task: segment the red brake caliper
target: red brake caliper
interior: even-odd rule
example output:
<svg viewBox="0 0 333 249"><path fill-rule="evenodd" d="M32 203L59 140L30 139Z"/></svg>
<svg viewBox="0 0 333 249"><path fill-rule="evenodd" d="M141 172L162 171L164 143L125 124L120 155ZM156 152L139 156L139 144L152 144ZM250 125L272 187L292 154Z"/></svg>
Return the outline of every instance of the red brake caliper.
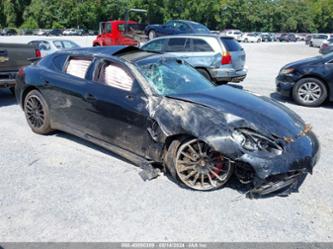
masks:
<svg viewBox="0 0 333 249"><path fill-rule="evenodd" d="M224 157L218 153L216 152L212 152L214 153L213 156L215 162L216 160L215 167L213 170L215 174L216 173L218 176L222 171L224 166L223 161L224 161ZM211 178L214 179L217 177L214 174L210 173L211 174Z"/></svg>

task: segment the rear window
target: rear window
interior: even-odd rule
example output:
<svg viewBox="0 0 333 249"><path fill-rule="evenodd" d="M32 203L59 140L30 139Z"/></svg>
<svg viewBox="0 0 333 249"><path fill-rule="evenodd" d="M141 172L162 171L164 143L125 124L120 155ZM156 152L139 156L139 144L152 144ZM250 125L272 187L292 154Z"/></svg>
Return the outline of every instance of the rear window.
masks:
<svg viewBox="0 0 333 249"><path fill-rule="evenodd" d="M67 67L65 71L68 74L84 79L86 75L88 68L91 63L91 60L87 59L77 59L73 58L69 60Z"/></svg>
<svg viewBox="0 0 333 249"><path fill-rule="evenodd" d="M212 52L213 50L207 42L203 40L199 39L193 39L193 52Z"/></svg>
<svg viewBox="0 0 333 249"><path fill-rule="evenodd" d="M231 52L242 51L243 49L239 43L234 39L226 38L221 38L221 40L225 47L227 51Z"/></svg>

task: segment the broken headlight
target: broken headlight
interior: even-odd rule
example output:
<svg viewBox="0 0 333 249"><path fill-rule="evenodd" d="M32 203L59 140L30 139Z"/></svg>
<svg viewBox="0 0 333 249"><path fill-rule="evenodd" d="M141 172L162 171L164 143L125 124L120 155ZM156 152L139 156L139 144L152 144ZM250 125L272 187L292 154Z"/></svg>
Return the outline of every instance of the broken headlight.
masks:
<svg viewBox="0 0 333 249"><path fill-rule="evenodd" d="M273 154L278 155L282 154L283 150L282 146L281 146L276 142L271 139L264 136L258 133L248 129L238 129L233 131L232 136L235 142L236 142L243 147L242 148L248 151L253 152L259 151L264 152L272 153Z"/></svg>

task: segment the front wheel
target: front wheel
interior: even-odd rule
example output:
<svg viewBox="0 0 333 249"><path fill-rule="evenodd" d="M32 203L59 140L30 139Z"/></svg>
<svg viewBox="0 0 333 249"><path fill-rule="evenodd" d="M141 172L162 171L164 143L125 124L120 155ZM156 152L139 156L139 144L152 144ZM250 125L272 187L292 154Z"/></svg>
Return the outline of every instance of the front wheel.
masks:
<svg viewBox="0 0 333 249"><path fill-rule="evenodd" d="M205 191L218 189L223 187L227 183L233 172L233 164L219 152L215 151L211 146L200 140L195 138L187 139L183 141L176 140L172 142L168 150L166 158L166 166L173 179L177 181L182 186L195 190Z"/></svg>
<svg viewBox="0 0 333 249"><path fill-rule="evenodd" d="M32 90L32 91L28 93L24 101L24 110L27 122L34 133L45 135L48 134L52 132L52 129L50 124L49 109L47 104L44 98L40 92L36 90Z"/></svg>
<svg viewBox="0 0 333 249"><path fill-rule="evenodd" d="M325 85L321 80L314 78L305 78L300 80L299 80L295 85L293 89L293 97L296 102L300 105L312 107L320 106L326 100L328 95L326 86Z"/></svg>

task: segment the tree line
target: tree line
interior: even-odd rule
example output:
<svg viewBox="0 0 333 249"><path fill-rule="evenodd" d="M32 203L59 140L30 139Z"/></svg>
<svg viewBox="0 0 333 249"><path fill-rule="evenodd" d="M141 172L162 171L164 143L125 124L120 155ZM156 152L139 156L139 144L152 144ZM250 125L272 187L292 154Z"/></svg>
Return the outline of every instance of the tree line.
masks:
<svg viewBox="0 0 333 249"><path fill-rule="evenodd" d="M0 27L11 27L28 29L45 28L67 28L79 26L88 29L97 29L99 21L115 19L123 19L128 8L140 8L148 10L146 19L151 23L163 23L171 19L188 19L205 24L212 30L219 30L235 28L245 31L290 32L333 32L333 0L59 0L0 0Z"/></svg>

